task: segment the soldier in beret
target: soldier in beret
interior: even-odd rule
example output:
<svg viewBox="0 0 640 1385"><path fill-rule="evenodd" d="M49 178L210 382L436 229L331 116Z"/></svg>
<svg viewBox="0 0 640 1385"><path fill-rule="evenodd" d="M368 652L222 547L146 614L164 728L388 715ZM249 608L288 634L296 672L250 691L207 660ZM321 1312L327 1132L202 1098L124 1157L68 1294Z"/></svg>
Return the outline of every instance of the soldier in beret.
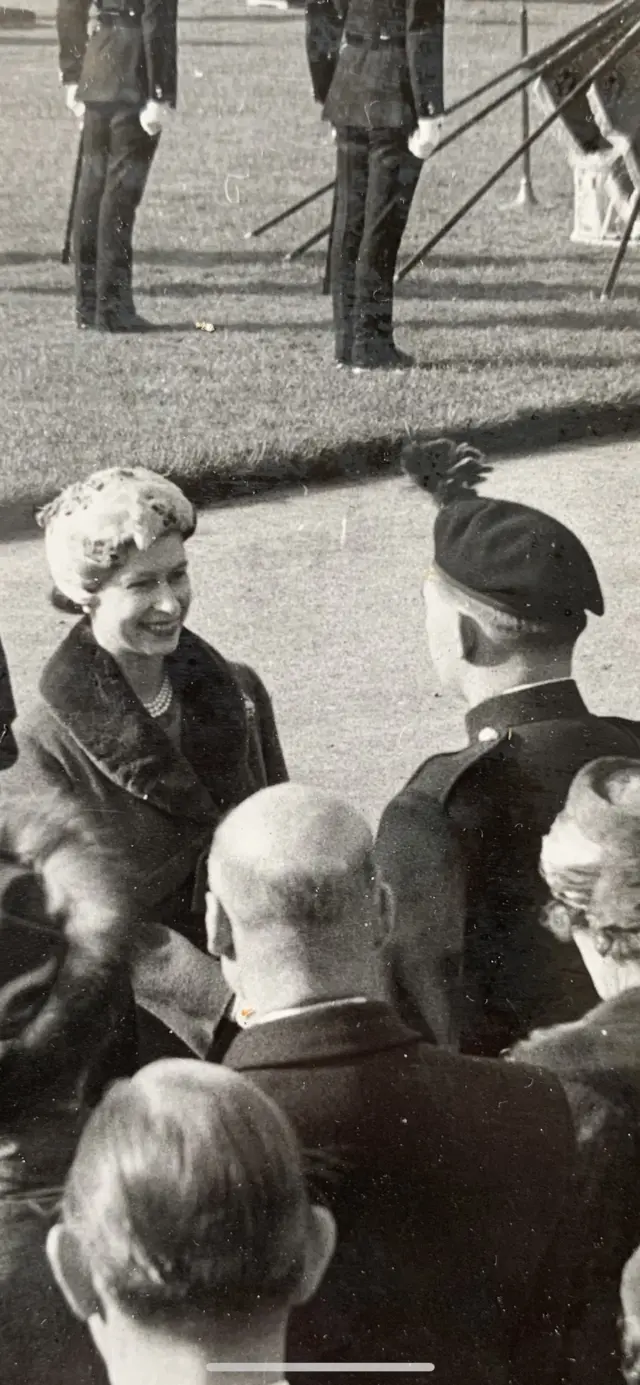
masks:
<svg viewBox="0 0 640 1385"><path fill-rule="evenodd" d="M61 80L64 86L67 106L82 124L81 172L76 203L73 235L76 297L76 325L82 330L90 328L119 333L148 331L151 325L136 313L132 291L132 238L136 212L141 200L163 125L177 101L177 0L94 0L98 18L92 35L88 35L90 0L58 0L57 21Z"/></svg>
<svg viewBox="0 0 640 1385"><path fill-rule="evenodd" d="M398 917L390 958L394 997L406 1020L431 1028L439 1041L473 1055L496 1056L535 1027L580 1018L598 999L574 942L562 942L543 929L538 920L549 895L538 869L541 843L565 801L572 778L585 763L602 756L640 757L640 729L630 722L591 714L572 676L573 651L590 613L603 615L604 601L595 567L580 540L555 518L525 506L476 495L475 484L488 470L479 454L464 445L457 450L446 440L426 450L414 442L407 451L405 468L440 504L434 527L434 559L424 586L427 634L431 657L443 684L462 694L466 704L467 747L427 759L384 811L376 843L379 863L396 896Z"/></svg>
<svg viewBox="0 0 640 1385"><path fill-rule="evenodd" d="M443 81L444 0L307 0L307 50L315 98L323 105L323 117L332 123L337 144L337 183L330 267L334 317L336 365L359 373L373 369L402 370L414 364L412 358L395 347L392 333L393 281L397 257L424 159L438 143L442 123Z"/></svg>

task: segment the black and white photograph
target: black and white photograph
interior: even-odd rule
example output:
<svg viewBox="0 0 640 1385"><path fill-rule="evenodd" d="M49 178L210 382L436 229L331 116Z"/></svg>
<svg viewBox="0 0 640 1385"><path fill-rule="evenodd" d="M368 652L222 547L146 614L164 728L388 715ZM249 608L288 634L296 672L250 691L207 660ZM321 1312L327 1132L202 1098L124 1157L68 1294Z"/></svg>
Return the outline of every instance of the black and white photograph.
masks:
<svg viewBox="0 0 640 1385"><path fill-rule="evenodd" d="M0 3L0 1385L640 1385L640 620L640 0L30 0Z"/></svg>

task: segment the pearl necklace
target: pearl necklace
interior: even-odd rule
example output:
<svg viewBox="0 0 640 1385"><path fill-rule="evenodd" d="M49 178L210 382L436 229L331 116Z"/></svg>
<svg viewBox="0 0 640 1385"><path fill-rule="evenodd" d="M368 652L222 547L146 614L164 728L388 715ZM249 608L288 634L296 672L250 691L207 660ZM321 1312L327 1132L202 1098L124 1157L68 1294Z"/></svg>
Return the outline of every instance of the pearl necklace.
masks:
<svg viewBox="0 0 640 1385"><path fill-rule="evenodd" d="M159 693L150 703L142 702L146 710L154 720L164 715L170 707L173 696L173 689L167 673L165 673Z"/></svg>

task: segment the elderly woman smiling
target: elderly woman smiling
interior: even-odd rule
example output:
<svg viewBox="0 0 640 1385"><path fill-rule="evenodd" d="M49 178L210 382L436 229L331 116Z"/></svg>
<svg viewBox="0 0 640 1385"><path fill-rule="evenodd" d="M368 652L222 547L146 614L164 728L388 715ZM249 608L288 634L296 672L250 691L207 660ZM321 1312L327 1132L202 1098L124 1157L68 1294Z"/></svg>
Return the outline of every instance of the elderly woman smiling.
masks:
<svg viewBox="0 0 640 1385"><path fill-rule="evenodd" d="M204 1053L229 999L216 961L207 957L201 863L220 816L255 790L287 778L269 698L258 676L247 666L232 664L185 627L191 597L185 544L197 525L192 505L178 488L159 474L140 468L112 468L67 489L40 514L49 566L56 588L85 613L44 668L37 705L15 726L20 759L5 777L8 792L36 799L51 786L70 795L91 814L97 815L116 843L131 923L134 992L143 1010L142 1051L145 1058L179 1050L167 1027L195 1052ZM143 1037L155 1030L147 1049Z"/></svg>

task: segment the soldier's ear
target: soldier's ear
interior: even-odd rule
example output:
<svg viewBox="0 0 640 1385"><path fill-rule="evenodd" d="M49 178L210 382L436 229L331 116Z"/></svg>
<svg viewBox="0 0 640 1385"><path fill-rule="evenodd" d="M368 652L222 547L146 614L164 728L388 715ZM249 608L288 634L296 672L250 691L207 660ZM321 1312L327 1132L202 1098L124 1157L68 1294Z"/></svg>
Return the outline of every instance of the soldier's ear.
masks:
<svg viewBox="0 0 640 1385"><path fill-rule="evenodd" d="M458 617L459 639L461 656L464 662L473 665L477 663L480 649L479 630L477 624L470 616L460 613Z"/></svg>
<svg viewBox="0 0 640 1385"><path fill-rule="evenodd" d="M47 1236L46 1249L47 1257L55 1280L73 1314L82 1322L86 1322L93 1316L101 1311L100 1305L88 1267L85 1261L76 1237L62 1224L58 1223L51 1228Z"/></svg>
<svg viewBox="0 0 640 1385"><path fill-rule="evenodd" d="M377 883L377 910L375 946L379 948L384 946L389 940L394 930L396 910L395 899L391 888L385 880L380 877Z"/></svg>

